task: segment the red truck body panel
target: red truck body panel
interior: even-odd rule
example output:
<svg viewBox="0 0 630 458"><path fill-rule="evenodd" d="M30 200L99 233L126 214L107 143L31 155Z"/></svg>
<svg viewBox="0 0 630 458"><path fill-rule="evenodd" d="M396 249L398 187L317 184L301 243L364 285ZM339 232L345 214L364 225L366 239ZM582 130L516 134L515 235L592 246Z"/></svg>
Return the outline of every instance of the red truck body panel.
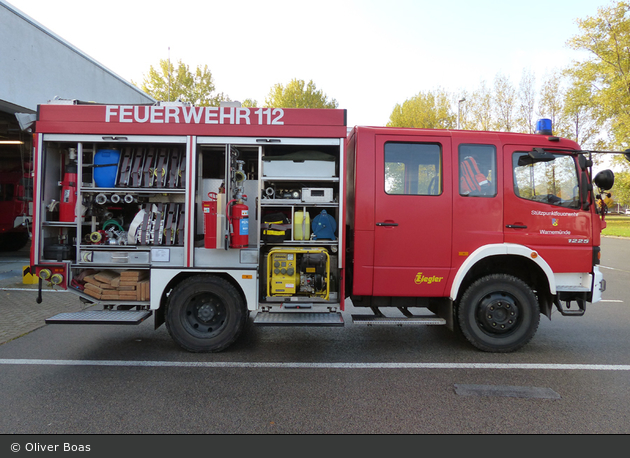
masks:
<svg viewBox="0 0 630 458"><path fill-rule="evenodd" d="M156 106L106 105L40 105L36 128L37 132L107 135L167 135L228 136L329 137L345 137L346 110L221 107Z"/></svg>
<svg viewBox="0 0 630 458"><path fill-rule="evenodd" d="M347 206L354 237L353 295L435 297L448 296L455 275L469 255L481 247L494 244L512 243L526 246L544 258L554 272L590 272L592 268L592 249L598 238L593 237L593 209L560 208L556 205L524 199L515 195L512 162L513 152L529 152L535 147L580 151L579 145L569 140L513 133L357 127L351 135L348 144L348 189L352 189ZM383 154L388 143L434 145L441 151L441 189L434 195L413 195L405 190L399 195L388 194L383 185L385 161ZM496 153L493 179L495 190L492 196L474 197L462 195L459 189L458 149L479 145L492 147ZM526 225L528 229L511 229L508 225ZM578 239L583 243L573 244L568 239Z"/></svg>

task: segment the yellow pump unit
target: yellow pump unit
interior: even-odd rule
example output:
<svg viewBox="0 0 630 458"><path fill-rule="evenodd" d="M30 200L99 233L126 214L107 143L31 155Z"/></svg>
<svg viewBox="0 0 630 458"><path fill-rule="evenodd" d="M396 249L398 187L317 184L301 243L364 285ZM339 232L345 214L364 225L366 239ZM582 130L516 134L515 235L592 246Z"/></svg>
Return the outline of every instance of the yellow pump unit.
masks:
<svg viewBox="0 0 630 458"><path fill-rule="evenodd" d="M325 300L329 300L330 288L330 257L327 250L321 247L278 247L271 249L267 257L267 290L269 296L278 297L291 297L296 296L317 297Z"/></svg>

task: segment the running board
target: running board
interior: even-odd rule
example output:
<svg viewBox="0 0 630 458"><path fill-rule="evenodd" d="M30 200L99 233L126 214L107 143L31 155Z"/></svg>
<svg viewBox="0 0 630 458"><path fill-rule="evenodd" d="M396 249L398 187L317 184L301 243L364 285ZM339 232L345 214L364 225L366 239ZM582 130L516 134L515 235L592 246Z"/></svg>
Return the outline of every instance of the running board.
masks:
<svg viewBox="0 0 630 458"><path fill-rule="evenodd" d="M352 315L353 324L369 326L415 326L438 325L446 325L446 320L435 315L402 317L390 317L371 315Z"/></svg>
<svg viewBox="0 0 630 458"><path fill-rule="evenodd" d="M344 321L340 312L258 312L254 318L253 323L258 326L344 326Z"/></svg>
<svg viewBox="0 0 630 458"><path fill-rule="evenodd" d="M141 323L153 313L148 310L143 310L139 311L131 310L127 311L123 310L100 310L96 311L84 311L59 314L45 320L46 324L100 324L129 325L136 325Z"/></svg>

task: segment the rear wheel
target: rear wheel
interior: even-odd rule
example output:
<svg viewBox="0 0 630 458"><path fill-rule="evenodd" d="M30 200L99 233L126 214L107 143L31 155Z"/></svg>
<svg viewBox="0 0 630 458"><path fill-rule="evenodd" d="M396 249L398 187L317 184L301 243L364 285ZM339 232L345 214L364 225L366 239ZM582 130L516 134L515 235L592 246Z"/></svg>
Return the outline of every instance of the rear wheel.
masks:
<svg viewBox="0 0 630 458"><path fill-rule="evenodd" d="M459 304L457 313L458 323L462 333L471 344L481 350L491 352L512 352L526 345L532 338L537 330L540 317L540 310L536 296L528 285L518 278L502 274L497 274L484 277L473 283L465 292Z"/></svg>
<svg viewBox="0 0 630 458"><path fill-rule="evenodd" d="M240 293L231 283L219 277L208 275L197 275L184 280L175 287L169 296L166 308L165 320L168 331L175 342L185 349L192 352L216 352L224 350L238 338L244 328L247 318L247 309Z"/></svg>

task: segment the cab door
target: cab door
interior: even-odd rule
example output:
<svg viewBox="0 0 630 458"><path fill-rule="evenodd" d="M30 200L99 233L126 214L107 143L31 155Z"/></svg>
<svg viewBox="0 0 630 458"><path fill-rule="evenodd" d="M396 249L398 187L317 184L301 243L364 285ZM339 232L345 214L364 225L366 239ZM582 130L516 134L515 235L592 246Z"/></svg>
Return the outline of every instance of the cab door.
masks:
<svg viewBox="0 0 630 458"><path fill-rule="evenodd" d="M451 168L451 137L408 135L376 135L375 192L374 265L373 296L442 296L448 281L450 263L452 224L452 211L451 176L443 172Z"/></svg>
<svg viewBox="0 0 630 458"><path fill-rule="evenodd" d="M523 245L537 251L555 272L590 272L592 265L592 240L590 239L592 223L590 212L580 209L580 195L578 167L574 155L554 153L544 160L535 159L530 156L527 148L506 145L506 160L509 161L505 168L505 191L504 210L505 242ZM576 251L583 251L584 256L576 256Z"/></svg>
<svg viewBox="0 0 630 458"><path fill-rule="evenodd" d="M455 271L478 249L485 246L495 244L502 244L504 236L503 219L503 198L502 185L503 177L499 172L503 166L503 159L496 147L496 139L489 136L482 138L475 136L476 143L471 143L469 138L463 137L458 145L456 138L452 154L457 157L457 167L453 167L454 183L453 210L453 270Z"/></svg>

